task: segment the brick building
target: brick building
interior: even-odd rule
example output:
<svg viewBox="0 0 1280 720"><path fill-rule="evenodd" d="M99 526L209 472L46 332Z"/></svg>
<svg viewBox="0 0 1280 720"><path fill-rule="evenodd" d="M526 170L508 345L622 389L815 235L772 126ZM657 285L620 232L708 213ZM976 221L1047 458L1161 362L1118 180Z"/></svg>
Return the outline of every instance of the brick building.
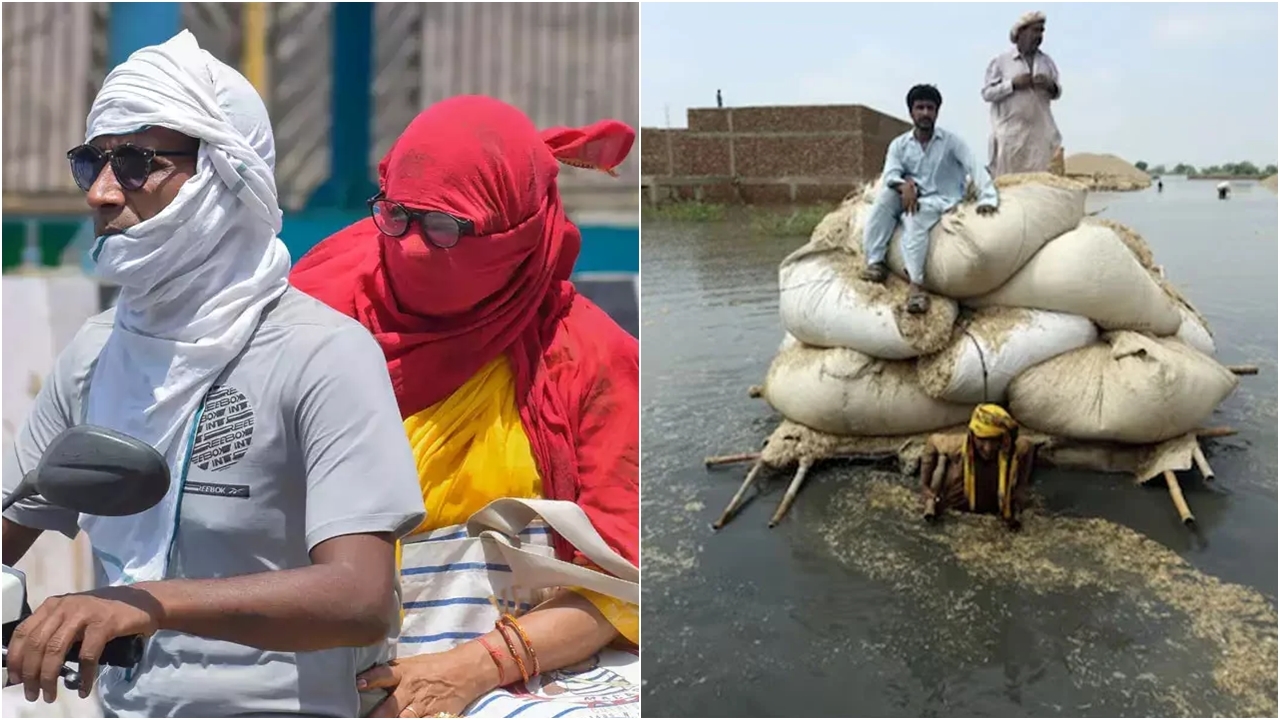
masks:
<svg viewBox="0 0 1280 720"><path fill-rule="evenodd" d="M641 185L649 202L676 200L759 204L816 202L842 199L855 185L872 180L881 172L888 143L911 127L907 122L859 105L824 105L688 109L688 129L641 129Z"/></svg>

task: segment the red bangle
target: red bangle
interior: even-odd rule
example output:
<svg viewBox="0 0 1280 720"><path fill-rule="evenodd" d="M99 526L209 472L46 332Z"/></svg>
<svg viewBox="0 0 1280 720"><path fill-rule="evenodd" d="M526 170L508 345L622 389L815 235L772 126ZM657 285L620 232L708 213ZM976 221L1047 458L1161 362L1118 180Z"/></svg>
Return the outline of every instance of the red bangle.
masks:
<svg viewBox="0 0 1280 720"><path fill-rule="evenodd" d="M509 652L515 661L518 669L524 681L527 683L531 677L526 668L520 653L516 649L515 645L503 628L501 618L495 624L495 628L499 633L508 647Z"/></svg>
<svg viewBox="0 0 1280 720"><path fill-rule="evenodd" d="M487 651L499 671L498 687L506 687L505 669L498 652L482 637L478 637L477 640Z"/></svg>
<svg viewBox="0 0 1280 720"><path fill-rule="evenodd" d="M499 622L509 626L518 634L524 647L532 662L533 666L532 675L537 676L540 672L540 665L535 651L529 638L512 614L504 614L499 620Z"/></svg>

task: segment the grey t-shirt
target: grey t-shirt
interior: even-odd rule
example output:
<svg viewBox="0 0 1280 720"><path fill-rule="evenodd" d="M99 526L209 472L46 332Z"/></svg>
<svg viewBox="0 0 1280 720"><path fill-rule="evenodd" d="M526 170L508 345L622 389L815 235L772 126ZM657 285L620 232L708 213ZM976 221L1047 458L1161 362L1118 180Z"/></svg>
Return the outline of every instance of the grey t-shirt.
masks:
<svg viewBox="0 0 1280 720"><path fill-rule="evenodd" d="M323 540L347 534L389 532L403 537L421 522L424 512L415 463L401 420L382 352L370 334L357 323L291 287L265 314L247 348L225 371L206 397L183 489L178 530L168 572L169 578L218 578L309 566L309 551ZM108 715L213 717L290 714L352 718L358 710L355 674L389 655L389 642L369 648L340 648L304 653L276 652L174 632L159 632L150 640L142 665L131 673L105 671L98 688ZM60 356L15 441L16 462L23 473L35 467L45 446L64 428L82 421L92 367L113 325L113 310L90 319ZM17 504L4 515L17 524L76 536L78 515L36 499ZM4 477L6 493L17 485L20 473ZM100 561L94 558L98 582L104 582ZM388 607L398 627L399 607Z"/></svg>

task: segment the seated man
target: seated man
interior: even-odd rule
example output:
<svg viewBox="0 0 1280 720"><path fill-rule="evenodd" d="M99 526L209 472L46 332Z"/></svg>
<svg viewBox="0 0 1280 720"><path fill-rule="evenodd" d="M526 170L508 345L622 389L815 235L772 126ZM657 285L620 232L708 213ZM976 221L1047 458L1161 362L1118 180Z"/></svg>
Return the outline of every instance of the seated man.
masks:
<svg viewBox="0 0 1280 720"><path fill-rule="evenodd" d="M985 216L995 213L998 205L998 194L986 169L978 163L964 142L957 136L934 126L942 100L940 92L932 85L916 85L907 94L907 103L914 127L911 131L893 139L888 151L883 174L883 186L865 223L863 243L867 266L861 278L874 282L884 282L888 273L885 261L890 241L900 219L903 223L902 254L911 287L907 310L915 315L927 312L930 300L922 287L929 244L929 232L942 215L960 203L964 197L967 177L972 179L980 192L977 211Z"/></svg>
<svg viewBox="0 0 1280 720"><path fill-rule="evenodd" d="M1019 515L1025 504L1024 490L1034 463L1035 446L1027 439L1018 437L1019 424L999 405L983 404L974 409L964 440L940 434L929 437L921 462L922 492L925 504L924 517L930 521L949 508L987 514L1000 514L1011 531L1020 529Z"/></svg>

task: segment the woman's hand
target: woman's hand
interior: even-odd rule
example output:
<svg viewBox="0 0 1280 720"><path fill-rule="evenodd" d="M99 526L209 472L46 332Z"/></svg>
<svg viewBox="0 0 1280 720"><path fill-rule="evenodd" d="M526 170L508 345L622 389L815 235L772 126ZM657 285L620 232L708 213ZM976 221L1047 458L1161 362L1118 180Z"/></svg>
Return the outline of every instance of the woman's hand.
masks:
<svg viewBox="0 0 1280 720"><path fill-rule="evenodd" d="M391 693L369 716L380 718L419 718L445 716L460 716L464 709L483 694L497 687L498 675L497 668L479 642L471 641L442 653L424 654L391 661L388 665L376 666L357 676L357 690L384 689Z"/></svg>

